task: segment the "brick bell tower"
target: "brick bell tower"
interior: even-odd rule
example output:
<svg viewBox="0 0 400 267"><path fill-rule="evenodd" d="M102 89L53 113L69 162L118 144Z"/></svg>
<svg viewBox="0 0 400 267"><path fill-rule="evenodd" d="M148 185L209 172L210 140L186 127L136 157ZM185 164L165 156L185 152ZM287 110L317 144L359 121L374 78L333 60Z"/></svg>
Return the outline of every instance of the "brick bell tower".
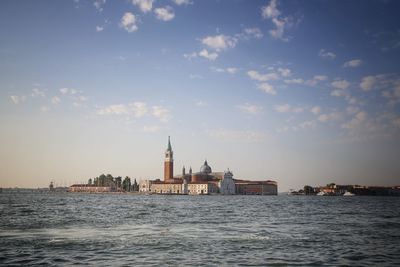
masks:
<svg viewBox="0 0 400 267"><path fill-rule="evenodd" d="M173 179L173 153L170 141L170 136L168 136L168 147L165 153L164 168L164 181L166 182Z"/></svg>

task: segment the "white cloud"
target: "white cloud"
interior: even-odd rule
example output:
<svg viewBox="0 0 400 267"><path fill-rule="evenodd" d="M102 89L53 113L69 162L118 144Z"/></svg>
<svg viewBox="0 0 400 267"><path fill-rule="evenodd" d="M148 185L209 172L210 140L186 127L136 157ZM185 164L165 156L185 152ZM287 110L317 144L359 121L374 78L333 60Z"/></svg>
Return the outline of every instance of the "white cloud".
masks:
<svg viewBox="0 0 400 267"><path fill-rule="evenodd" d="M231 67L227 68L223 69L225 68L219 68L211 67L211 70L214 72L221 73L225 73L234 74L238 72L240 70L237 68Z"/></svg>
<svg viewBox="0 0 400 267"><path fill-rule="evenodd" d="M257 39L261 39L263 37L263 33L262 32L259 28L255 27L253 28L246 28L245 27L244 32L246 36L246 39L248 35L249 36L253 37Z"/></svg>
<svg viewBox="0 0 400 267"><path fill-rule="evenodd" d="M177 5L189 5L194 3L190 0L171 0Z"/></svg>
<svg viewBox="0 0 400 267"><path fill-rule="evenodd" d="M253 80L254 80L258 81L263 82L271 80L276 80L279 78L278 74L274 73L261 74L258 72L254 70L251 70L247 72L247 75Z"/></svg>
<svg viewBox="0 0 400 267"><path fill-rule="evenodd" d="M201 42L205 45L217 51L225 50L226 49L235 47L236 43L237 43L237 39L229 36L223 35L218 35L214 36L208 36L202 39Z"/></svg>
<svg viewBox="0 0 400 267"><path fill-rule="evenodd" d="M97 113L99 115L121 115L128 114L129 112L129 110L126 105L122 104L114 104L116 105L111 105L102 109L98 110Z"/></svg>
<svg viewBox="0 0 400 267"><path fill-rule="evenodd" d="M175 16L173 8L169 6L165 6L167 7L160 8L156 8L154 11L155 15L156 13L156 18L163 21L168 21L172 20Z"/></svg>
<svg viewBox="0 0 400 267"><path fill-rule="evenodd" d="M313 78L306 81L306 84L312 86L316 86L319 82L324 81L328 79L328 77L324 75L317 75L313 76Z"/></svg>
<svg viewBox="0 0 400 267"><path fill-rule="evenodd" d="M68 94L69 90L68 88L62 88L59 90L61 94L66 95L64 94Z"/></svg>
<svg viewBox="0 0 400 267"><path fill-rule="evenodd" d="M36 97L40 96L41 97L45 97L45 92L42 90L36 88L32 89L31 97L32 95L32 97Z"/></svg>
<svg viewBox="0 0 400 267"><path fill-rule="evenodd" d="M393 120L392 123L396 128L400 128L400 118L397 118Z"/></svg>
<svg viewBox="0 0 400 267"><path fill-rule="evenodd" d="M18 104L25 101L26 97L25 96L21 96L11 95L10 97L12 101L14 104Z"/></svg>
<svg viewBox="0 0 400 267"><path fill-rule="evenodd" d="M337 80L331 83L332 87L343 90L347 89L350 85L350 83L348 81L344 80Z"/></svg>
<svg viewBox="0 0 400 267"><path fill-rule="evenodd" d="M152 111L152 115L157 118L161 121L163 122L167 122L171 119L171 115L169 110L164 107L160 106L153 106Z"/></svg>
<svg viewBox="0 0 400 267"><path fill-rule="evenodd" d="M189 78L192 79L201 79L204 77L198 74L189 74Z"/></svg>
<svg viewBox="0 0 400 267"><path fill-rule="evenodd" d="M269 5L262 7L262 16L264 19L267 18L273 18L277 17L281 14L279 10L277 8L277 1L275 0L271 0L269 4Z"/></svg>
<svg viewBox="0 0 400 267"><path fill-rule="evenodd" d="M289 77L291 74L291 70L287 68L278 68L278 71L282 77Z"/></svg>
<svg viewBox="0 0 400 267"><path fill-rule="evenodd" d="M54 96L51 100L51 102L55 105L59 104L61 101L61 100L58 96Z"/></svg>
<svg viewBox="0 0 400 267"><path fill-rule="evenodd" d="M312 120L310 121L305 121L299 124L298 127L302 129L313 129L317 126L317 122Z"/></svg>
<svg viewBox="0 0 400 267"><path fill-rule="evenodd" d="M311 108L311 112L316 115L320 113L321 112L321 108L318 106L313 106L315 107Z"/></svg>
<svg viewBox="0 0 400 267"><path fill-rule="evenodd" d="M300 78L296 79L288 79L284 80L284 83L291 84L303 84L304 82L304 80Z"/></svg>
<svg viewBox="0 0 400 267"><path fill-rule="evenodd" d="M130 33L138 30L138 28L136 24L137 23L137 19L134 14L130 12L126 12L122 17L120 21L120 26Z"/></svg>
<svg viewBox="0 0 400 267"><path fill-rule="evenodd" d="M137 6L138 6L140 10L144 13L146 13L152 10L154 0L132 0L132 3Z"/></svg>
<svg viewBox="0 0 400 267"><path fill-rule="evenodd" d="M142 129L143 132L150 133L155 133L159 131L160 131L161 128L159 126L153 125L151 126L144 126Z"/></svg>
<svg viewBox="0 0 400 267"><path fill-rule="evenodd" d="M268 138L267 134L263 132L253 131L247 130L231 130L220 128L221 129L210 130L206 131L207 134L212 137L223 141L244 142L261 142L267 140Z"/></svg>
<svg viewBox="0 0 400 267"><path fill-rule="evenodd" d="M361 111L357 113L351 121L342 125L342 128L350 129L353 130L360 127L362 123L366 121L367 117L367 113L363 111Z"/></svg>
<svg viewBox="0 0 400 267"><path fill-rule="evenodd" d="M134 102L129 104L129 107L132 112L133 116L136 118L140 118L146 115L148 110L147 108L147 104L143 102Z"/></svg>
<svg viewBox="0 0 400 267"><path fill-rule="evenodd" d="M263 109L261 106L253 105L248 103L244 103L246 104L236 106L241 112L249 114L256 115L261 113Z"/></svg>
<svg viewBox="0 0 400 267"><path fill-rule="evenodd" d="M319 54L318 54L321 58L328 59L332 60L336 58L336 56L333 52L327 51L324 49L320 49Z"/></svg>
<svg viewBox="0 0 400 267"><path fill-rule="evenodd" d="M274 107L275 111L279 112L280 113L287 113L291 111L291 106L288 104L285 104L281 105L275 105Z"/></svg>
<svg viewBox="0 0 400 267"><path fill-rule="evenodd" d="M359 107L353 106L349 106L346 108L346 112L349 114L355 114L355 113L359 112L360 108L359 110Z"/></svg>
<svg viewBox="0 0 400 267"><path fill-rule="evenodd" d="M278 93L275 91L273 86L268 83L264 82L266 83L262 83L258 85L258 89L262 90L263 91L268 94L275 95Z"/></svg>
<svg viewBox="0 0 400 267"><path fill-rule="evenodd" d="M96 32L100 32L104 30L104 27L98 26L96 26Z"/></svg>
<svg viewBox="0 0 400 267"><path fill-rule="evenodd" d="M357 67L361 65L363 63L362 60L358 59L354 59L349 61L348 61L343 64L343 67Z"/></svg>
<svg viewBox="0 0 400 267"><path fill-rule="evenodd" d="M106 0L95 0L93 4L97 10L97 11L102 12L103 10L103 6L106 2Z"/></svg>
<svg viewBox="0 0 400 267"><path fill-rule="evenodd" d="M270 35L275 39L279 39L285 41L290 40L286 37L284 37L284 32L286 28L290 27L292 23L290 23L289 18L290 17L280 17L281 13L278 9L277 6L277 1L275 0L271 0L269 4L261 8L262 14L262 18L265 19L269 19L274 24L275 28L269 31Z"/></svg>
<svg viewBox="0 0 400 267"><path fill-rule="evenodd" d="M202 50L197 54L200 56L208 59L209 60L213 61L217 59L218 55L217 53L213 52L211 53L207 51L209 50L204 49Z"/></svg>
<svg viewBox="0 0 400 267"><path fill-rule="evenodd" d="M376 77L374 76L367 76L363 77L360 84L360 88L365 91L368 91L372 89L376 82Z"/></svg>
<svg viewBox="0 0 400 267"><path fill-rule="evenodd" d="M337 89L335 91L334 89L331 93L331 96L340 97L345 96L347 95L345 91Z"/></svg>
<svg viewBox="0 0 400 267"><path fill-rule="evenodd" d="M197 53L195 52L191 52L193 53L185 54L187 53L183 54L183 57L189 60L190 60L197 57Z"/></svg>
<svg viewBox="0 0 400 267"><path fill-rule="evenodd" d="M322 122L326 122L336 120L340 117L340 114L335 112L331 112L333 113L326 114L322 114L318 116L318 120Z"/></svg>
<svg viewBox="0 0 400 267"><path fill-rule="evenodd" d="M203 101L197 101L196 104L196 106L200 107L204 107L208 105L208 103Z"/></svg>

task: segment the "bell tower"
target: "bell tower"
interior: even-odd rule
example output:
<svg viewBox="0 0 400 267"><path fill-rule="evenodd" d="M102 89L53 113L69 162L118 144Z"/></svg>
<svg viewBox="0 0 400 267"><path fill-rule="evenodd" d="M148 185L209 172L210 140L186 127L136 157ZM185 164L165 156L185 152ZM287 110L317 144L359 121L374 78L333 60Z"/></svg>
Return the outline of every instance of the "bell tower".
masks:
<svg viewBox="0 0 400 267"><path fill-rule="evenodd" d="M165 153L164 168L164 181L166 182L173 179L173 153L170 141L170 136L168 136L168 145L167 149Z"/></svg>

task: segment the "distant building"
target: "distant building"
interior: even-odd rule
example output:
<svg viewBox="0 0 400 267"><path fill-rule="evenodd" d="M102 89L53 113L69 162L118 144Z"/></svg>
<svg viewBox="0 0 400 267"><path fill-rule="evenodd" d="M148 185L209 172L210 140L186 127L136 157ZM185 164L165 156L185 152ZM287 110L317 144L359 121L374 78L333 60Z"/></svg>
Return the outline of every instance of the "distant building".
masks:
<svg viewBox="0 0 400 267"><path fill-rule="evenodd" d="M115 191L115 188L107 186L98 186L86 184L74 184L70 186L68 191L71 192L79 192L94 193L113 192Z"/></svg>
<svg viewBox="0 0 400 267"><path fill-rule="evenodd" d="M174 164L173 153L169 136L168 139L168 145L165 153L164 166L164 180L150 180L142 181L139 185L139 191L160 194L188 194L192 195L213 194L217 194L218 193L227 195L240 194L273 195L277 195L277 183L269 180L265 181L259 181L239 180L233 179L233 175L231 171L221 172L213 172L207 161L200 167L200 171L195 173L192 172L191 166L188 174L183 166L182 170L182 174L174 176L173 173Z"/></svg>

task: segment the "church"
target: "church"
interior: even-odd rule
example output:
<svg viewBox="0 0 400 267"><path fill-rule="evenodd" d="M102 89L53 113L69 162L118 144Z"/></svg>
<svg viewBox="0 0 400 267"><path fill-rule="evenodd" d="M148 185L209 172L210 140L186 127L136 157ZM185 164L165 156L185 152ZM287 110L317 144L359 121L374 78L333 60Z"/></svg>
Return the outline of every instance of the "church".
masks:
<svg viewBox="0 0 400 267"><path fill-rule="evenodd" d="M168 144L165 152L164 165L164 178L162 182L160 179L142 181L139 188L140 192L156 194L174 194L197 195L219 194L228 195L240 194L263 195L277 195L277 182L269 180L263 181L255 181L236 179L233 178L233 173L229 170L222 172L213 172L211 167L208 164L207 159L202 165L199 172L193 172L191 166L187 174L184 166L182 169L182 173L174 176L174 163L173 152L171 144L170 137L168 137Z"/></svg>

